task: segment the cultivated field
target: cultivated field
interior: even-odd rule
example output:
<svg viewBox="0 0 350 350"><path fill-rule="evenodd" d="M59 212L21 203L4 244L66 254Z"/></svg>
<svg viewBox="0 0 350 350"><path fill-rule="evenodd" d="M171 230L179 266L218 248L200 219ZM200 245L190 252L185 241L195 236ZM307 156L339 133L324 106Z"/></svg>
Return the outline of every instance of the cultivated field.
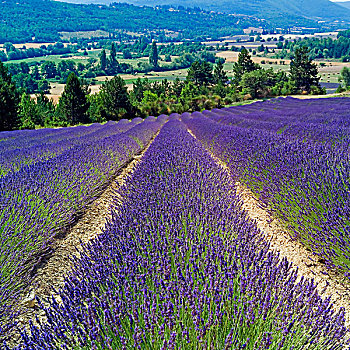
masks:
<svg viewBox="0 0 350 350"><path fill-rule="evenodd" d="M12 349L251 349L304 349L327 350L346 349L350 319L349 275L350 137L349 97L306 100L280 98L246 105L189 114L152 117L68 128L5 132L0 133L1 252L0 257L0 337Z"/></svg>
<svg viewBox="0 0 350 350"><path fill-rule="evenodd" d="M159 81L165 79L172 81L177 77L184 80L187 74L187 69L180 69L161 72L156 72L128 74L119 74L126 82L128 89L131 90L134 82L138 78L144 79L147 78L151 81ZM349 63L321 60L323 61L315 61L319 65L320 81L322 83L332 83L335 87L328 92L334 92L339 83L340 72ZM253 61L260 64L265 68L273 68L274 71L280 70L288 72L290 68L290 60L282 59L275 59L267 57L252 56ZM238 52L226 51L220 51L216 53L217 57L225 58L226 62L224 67L229 78L233 77L233 62L236 62L238 58ZM49 96L57 102L64 89L64 84L54 83L53 81ZM81 62L86 63L87 58L97 58L101 50L96 50L89 52L89 56L73 56L69 59L73 59L76 63ZM136 67L139 62L148 62L148 56L136 59L124 59L118 58L118 61L122 63L128 63ZM96 77L97 82L95 86L91 86L92 93L98 92L101 84L108 78L109 79L113 77ZM63 59L57 57L53 59L53 58L49 56L44 60L52 60L58 62ZM324 66L320 66L321 62Z"/></svg>

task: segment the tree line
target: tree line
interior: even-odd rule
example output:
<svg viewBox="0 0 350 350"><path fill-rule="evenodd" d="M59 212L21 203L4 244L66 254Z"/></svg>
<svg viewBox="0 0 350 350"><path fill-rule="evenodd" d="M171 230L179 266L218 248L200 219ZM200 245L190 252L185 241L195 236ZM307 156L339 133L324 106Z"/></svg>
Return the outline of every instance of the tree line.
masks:
<svg viewBox="0 0 350 350"><path fill-rule="evenodd" d="M337 36L337 39L327 38L319 38L309 37L311 38L298 39L291 41L286 40L286 41L277 43L277 49L283 50L276 55L276 57L281 58L287 58L293 55L294 50L300 47L307 46L310 50L310 57L314 59L318 58L319 59L340 59L344 62L350 62L350 30L345 31L340 31Z"/></svg>
<svg viewBox="0 0 350 350"><path fill-rule="evenodd" d="M123 73L127 74L142 73L147 73L151 71L164 71L181 69L190 67L193 62L197 59L215 63L216 59L211 47L208 48L204 45L196 43L187 43L179 45L159 45L154 41L151 43L144 39L137 39L134 44L130 45L110 43L109 50L103 49L100 54L99 60L91 57L86 59L86 63L78 62L69 59L65 59L57 63L53 61L33 62L29 64L24 61L20 63L7 63L8 69L17 87L30 94L41 93L47 93L50 88L50 82L57 82L65 84L70 73L73 72L79 77L88 80L91 84L94 78L99 76L112 75ZM117 53L122 51L124 58L134 59L138 54L141 57L148 56L150 61L146 62L140 61L135 68L130 63L120 62L117 57ZM183 54L175 58L170 56L176 53ZM125 51L125 47L131 47L133 51ZM6 50L11 50L12 44L8 44ZM166 55L161 63L160 55ZM59 44L54 47L61 47L62 43ZM86 49L84 55L88 56Z"/></svg>
<svg viewBox="0 0 350 350"><path fill-rule="evenodd" d="M30 42L53 42L61 40L61 32L93 31L102 30L113 33L123 30L136 33L146 33L160 31L167 37L169 32L177 34L178 40L188 39L201 41L208 37L216 38L223 36L243 33L243 28L265 24L255 18L229 15L204 11L198 8L194 9L181 8L176 11L172 11L168 8L158 6L153 8L148 6L140 7L118 2L113 3L109 6L99 5L87 5L63 3L58 1L35 0L27 1L8 0L1 3L0 10L0 43L9 42L17 43Z"/></svg>
<svg viewBox="0 0 350 350"><path fill-rule="evenodd" d="M57 105L42 92L32 98L26 93L18 89L6 66L0 62L0 130L8 130L41 127L76 125L82 123L104 122L108 120L117 120L124 118L144 117L150 115L190 112L222 107L243 100L301 93L324 93L319 84L319 79L317 67L310 57L308 48L304 47L296 50L295 56L291 62L289 75L281 71L275 72L271 69L265 69L253 62L248 51L244 47L239 54L238 61L233 64L233 78L229 79L224 68L224 60L219 60L215 65L204 60L194 60L187 72L186 80L175 79L172 83L166 80L152 82L147 79L137 79L133 84L133 89L129 92L124 80L118 75L102 84L98 93L91 95L88 83L80 78L73 72L69 73L64 90ZM154 44L149 58L152 65L157 65L157 48Z"/></svg>

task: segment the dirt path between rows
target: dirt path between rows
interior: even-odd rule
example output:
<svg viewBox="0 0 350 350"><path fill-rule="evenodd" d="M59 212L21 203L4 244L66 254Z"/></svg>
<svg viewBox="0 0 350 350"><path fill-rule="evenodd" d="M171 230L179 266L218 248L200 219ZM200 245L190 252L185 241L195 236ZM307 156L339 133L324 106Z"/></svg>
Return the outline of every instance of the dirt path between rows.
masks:
<svg viewBox="0 0 350 350"><path fill-rule="evenodd" d="M308 250L300 243L291 239L290 236L281 223L268 212L255 197L252 191L244 185L238 182L235 183L236 190L241 199L243 204L243 208L247 213L250 219L256 223L258 229L263 233L270 244L272 252L279 253L281 258L286 257L299 271L299 279L302 275L307 278L312 279L318 284L318 291L324 297L330 297L334 307L337 311L343 306L346 311L346 326L350 328L350 291L349 284L343 281L343 277L338 274L330 272L323 264L318 261L318 257ZM225 163L215 156L207 149L208 152L215 161L224 171L228 172L233 181L236 181ZM188 132L195 138L197 137L188 128Z"/></svg>
<svg viewBox="0 0 350 350"><path fill-rule="evenodd" d="M54 251L53 255L49 257L43 266L39 268L32 281L31 287L23 298L22 303L23 307L17 319L19 328L28 327L29 321L32 320L34 324L36 315L40 320L45 320L45 314L37 308L35 297L39 297L45 305L47 301L53 294L58 301L60 299L53 293L52 286L58 291L64 284L64 278L74 265L72 257L78 255L78 250L82 243L87 243L98 236L103 230L108 220L111 216L111 208L115 206L115 198L117 189L123 184L127 175L133 172L147 150L160 131L159 130L144 149L137 155L123 168L118 173L110 184L96 200L87 207L84 214L81 218L70 230L63 239L58 239L53 247ZM14 334L8 344L11 348L19 344L20 338L19 334Z"/></svg>

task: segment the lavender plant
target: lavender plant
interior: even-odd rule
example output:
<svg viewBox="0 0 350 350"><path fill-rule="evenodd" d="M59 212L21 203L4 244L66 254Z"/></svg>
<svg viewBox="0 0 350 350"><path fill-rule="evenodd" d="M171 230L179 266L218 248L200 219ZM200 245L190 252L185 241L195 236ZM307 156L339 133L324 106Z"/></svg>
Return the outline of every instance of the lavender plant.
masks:
<svg viewBox="0 0 350 350"><path fill-rule="evenodd" d="M347 110L350 106L350 99L330 99L311 101L300 101L293 99L279 100L251 105L245 110L242 106L237 114L236 108L199 113L194 113L191 117L185 116L187 124L200 140L228 165L237 178L248 186L287 226L293 238L298 239L332 270L336 269L346 276L350 276L350 262L349 207L350 203L349 188L350 173L349 150L350 120Z"/></svg>
<svg viewBox="0 0 350 350"><path fill-rule="evenodd" d="M0 337L6 336L10 321L19 304L17 299L19 293L30 281L31 275L41 258L51 251L51 245L55 236L75 221L89 203L96 198L101 191L125 164L146 145L161 126L162 122L152 121L140 123L136 121L131 123L125 123L127 132L120 134L120 128L114 128L115 123L102 128L93 135L87 135L85 141L75 139L76 145L58 155L47 160L37 161L30 165L21 167L17 172L11 172L0 178L0 196L1 200L0 227ZM138 142L134 140L137 136Z"/></svg>
<svg viewBox="0 0 350 350"><path fill-rule="evenodd" d="M16 349L253 349L344 349L347 330L344 324L344 310L334 311L329 299L321 299L313 281L298 279L297 272L288 261L272 253L253 222L248 219L242 209L231 178L214 161L204 147L187 132L185 125L172 116L150 147L141 162L119 191L113 216L102 234L84 248L83 254L75 262L75 268L66 279L65 285L59 292L59 300L53 299L48 307L44 306L47 320L39 325L31 324L30 333L22 331L23 344Z"/></svg>
<svg viewBox="0 0 350 350"><path fill-rule="evenodd" d="M90 126L81 126L58 129L54 134L50 129L37 130L37 138L29 139L26 131L16 132L19 136L7 141L0 143L0 176L4 176L11 171L17 171L22 167L47 160L58 156L67 150L71 149L76 146L87 144L89 142L95 142L102 139L125 132L140 122L137 120L130 122L109 122L103 125L98 124L94 124Z"/></svg>

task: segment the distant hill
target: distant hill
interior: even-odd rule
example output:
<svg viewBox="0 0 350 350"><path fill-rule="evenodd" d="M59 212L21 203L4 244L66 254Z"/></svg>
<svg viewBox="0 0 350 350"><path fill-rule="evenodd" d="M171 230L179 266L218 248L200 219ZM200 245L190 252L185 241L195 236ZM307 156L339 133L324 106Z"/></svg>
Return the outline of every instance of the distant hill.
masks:
<svg viewBox="0 0 350 350"><path fill-rule="evenodd" d="M198 11L173 11L165 8L141 7L123 3L115 3L111 6L87 4L76 4L46 0L3 0L0 7L0 42L24 43L34 40L38 42L51 42L60 40L60 32L94 31L102 30L118 37L118 34L127 32L148 33L148 35L159 35L170 32L174 35L184 39L203 39L244 33L242 29L252 26L258 26L262 24L259 20L252 18L243 18L236 16Z"/></svg>
<svg viewBox="0 0 350 350"><path fill-rule="evenodd" d="M315 25L318 20L329 21L335 21L340 20L350 22L350 8L345 10L347 2L343 3L337 3L326 0L232 0L219 0L215 1L209 0L123 0L125 2L140 6L172 5L176 6L193 7L199 7L204 9L229 13L243 14L266 19L273 24L284 26L302 25L309 26ZM66 1L78 3L109 3L112 1L106 0L66 0Z"/></svg>
<svg viewBox="0 0 350 350"><path fill-rule="evenodd" d="M342 2L335 2L335 3L348 9L350 9L350 1L346 1Z"/></svg>
<svg viewBox="0 0 350 350"><path fill-rule="evenodd" d="M308 19L320 19L333 21L336 20L350 20L350 9L345 11L343 7L339 3L335 3L328 0L248 0L219 0L215 1L209 0L126 0L136 5L145 5L168 4L187 6L191 7L196 6L213 10L251 15L255 15L259 17L268 19L272 21L279 21L281 17L287 15L291 19L295 17L302 17Z"/></svg>

